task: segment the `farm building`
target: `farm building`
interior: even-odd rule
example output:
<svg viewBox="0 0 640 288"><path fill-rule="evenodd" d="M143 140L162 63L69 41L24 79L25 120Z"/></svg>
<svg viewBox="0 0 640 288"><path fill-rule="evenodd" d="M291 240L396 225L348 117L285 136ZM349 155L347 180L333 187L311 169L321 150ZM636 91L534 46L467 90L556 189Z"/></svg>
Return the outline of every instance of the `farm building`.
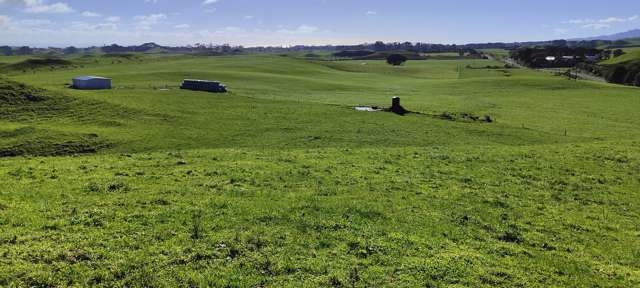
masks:
<svg viewBox="0 0 640 288"><path fill-rule="evenodd" d="M82 76L73 78L73 88L77 89L86 90L94 90L107 89L111 89L111 79L102 77L92 76Z"/></svg>
<svg viewBox="0 0 640 288"><path fill-rule="evenodd" d="M198 91L217 92L227 92L226 86L220 83L215 81L200 80L188 79L184 79L180 88L182 89Z"/></svg>

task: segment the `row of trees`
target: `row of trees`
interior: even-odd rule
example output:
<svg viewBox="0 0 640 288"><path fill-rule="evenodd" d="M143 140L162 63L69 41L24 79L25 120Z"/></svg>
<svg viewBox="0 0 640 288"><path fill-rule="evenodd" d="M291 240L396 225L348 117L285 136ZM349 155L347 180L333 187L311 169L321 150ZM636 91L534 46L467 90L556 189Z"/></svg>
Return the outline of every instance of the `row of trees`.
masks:
<svg viewBox="0 0 640 288"><path fill-rule="evenodd" d="M640 86L640 62L624 63L616 65L598 65L597 61L614 57L619 57L625 53L622 49L608 50L604 50L580 47L576 48L552 46L554 47L534 48L522 48L511 51L511 57L520 63L527 66L534 68L569 67L575 67L586 72L603 77L610 83L629 85Z"/></svg>
<svg viewBox="0 0 640 288"><path fill-rule="evenodd" d="M534 68L546 68L567 67L571 67L581 62L597 62L605 57L603 50L591 48L581 48L583 47L572 48L564 46L550 46L542 48L521 48L511 51L511 58L526 66Z"/></svg>
<svg viewBox="0 0 640 288"><path fill-rule="evenodd" d="M23 46L21 47L15 48L8 46L0 46L0 54L7 56L16 55L29 55L34 53L33 49L27 46Z"/></svg>
<svg viewBox="0 0 640 288"><path fill-rule="evenodd" d="M376 52L389 51L407 51L417 53L430 53L445 52L472 53L476 50L494 48L498 49L519 50L523 47L555 47L559 50L592 51L597 47L604 45L615 46L622 46L631 44L623 40L615 41L603 41L599 40L583 41L554 40L541 42L487 43L480 43L460 45L452 44L441 44L402 42L391 42L387 43L380 41L355 45L344 45L338 46L328 45L312 46L302 45L282 47L250 47L234 46L227 44L219 45L199 43L191 45L173 47L160 45L153 43L146 43L141 45L125 46L114 44L97 47L77 48L73 46L62 48L40 48L0 46L0 54L9 55L26 55L36 53L59 53L68 54L88 52L100 50L106 53L146 52L156 48L160 48L166 51L181 53L207 52L226 53L282 53L289 52L322 51L334 52L339 51L372 51ZM601 55L605 59L623 53L619 48Z"/></svg>
<svg viewBox="0 0 640 288"><path fill-rule="evenodd" d="M357 51L355 50L380 52L389 51L407 51L417 53L431 53L454 52L465 51L463 52L471 53L477 49L500 48L504 48L508 49L518 47L514 44L495 43L459 45L453 44L439 44L403 42L395 42L387 43L380 41L377 42L354 45L329 46L330 49L336 51ZM313 47L308 47L308 49L316 49Z"/></svg>

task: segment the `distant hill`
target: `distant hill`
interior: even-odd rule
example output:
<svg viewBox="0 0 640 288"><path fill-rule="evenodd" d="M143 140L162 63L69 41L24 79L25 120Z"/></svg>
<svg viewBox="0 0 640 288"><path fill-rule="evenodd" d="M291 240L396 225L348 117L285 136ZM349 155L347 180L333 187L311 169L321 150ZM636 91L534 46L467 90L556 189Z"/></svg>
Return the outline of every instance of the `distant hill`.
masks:
<svg viewBox="0 0 640 288"><path fill-rule="evenodd" d="M102 52L107 53L113 53L136 52L144 52L148 53L153 52L160 52L164 51L169 48L153 43L145 43L138 46L121 46L116 44L108 45L110 46L105 46L101 48Z"/></svg>
<svg viewBox="0 0 640 288"><path fill-rule="evenodd" d="M625 32L607 35L604 35L593 37L574 39L570 39L573 41L579 41L600 40L604 40L613 41L631 38L640 38L640 29L636 29Z"/></svg>

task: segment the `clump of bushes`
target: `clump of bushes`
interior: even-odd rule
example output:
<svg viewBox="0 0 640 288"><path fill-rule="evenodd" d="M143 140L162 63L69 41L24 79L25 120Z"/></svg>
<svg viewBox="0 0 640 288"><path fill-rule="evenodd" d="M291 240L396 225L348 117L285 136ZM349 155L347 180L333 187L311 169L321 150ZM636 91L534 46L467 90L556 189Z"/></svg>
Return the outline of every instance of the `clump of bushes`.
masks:
<svg viewBox="0 0 640 288"><path fill-rule="evenodd" d="M640 87L640 70L640 61L631 63L621 64L608 67L608 70L604 78L610 83L638 86Z"/></svg>
<svg viewBox="0 0 640 288"><path fill-rule="evenodd" d="M386 60L388 64L395 66L397 66L401 65L407 61L408 59L407 57L401 54L390 54L392 55L387 56Z"/></svg>
<svg viewBox="0 0 640 288"><path fill-rule="evenodd" d="M454 121L475 122L479 122L492 123L495 121L490 115L480 116L474 115L470 113L459 113L459 114L447 112L443 112L442 114L435 116L438 118L445 120Z"/></svg>
<svg viewBox="0 0 640 288"><path fill-rule="evenodd" d="M606 80L611 83L622 84L624 84L624 81L628 72L625 66L616 66L612 68L606 76Z"/></svg>

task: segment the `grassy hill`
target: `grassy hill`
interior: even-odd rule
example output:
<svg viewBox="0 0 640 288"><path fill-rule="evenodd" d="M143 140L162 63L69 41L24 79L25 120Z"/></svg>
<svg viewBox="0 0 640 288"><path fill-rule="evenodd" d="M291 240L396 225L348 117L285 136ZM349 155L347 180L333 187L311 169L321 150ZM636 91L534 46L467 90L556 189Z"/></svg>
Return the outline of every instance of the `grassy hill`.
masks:
<svg viewBox="0 0 640 288"><path fill-rule="evenodd" d="M109 286L346 287L392 286L413 287L579 287L583 286L630 287L640 285L639 213L640 131L638 88L564 79L528 69L469 69L500 64L487 60L444 60L410 61L396 68L377 60L319 61L268 55L210 57L135 54L125 59L89 55L65 58L75 64L64 69L10 70L0 79L0 157L0 175L0 286ZM177 89L183 78L217 79L228 85L230 93L218 95ZM113 78L114 90L82 91L66 88L72 76L97 75ZM406 109L417 112L403 116L382 112L355 112L354 105L388 106L392 96L400 96ZM492 117L493 123L443 116L464 114ZM0 63L18 63L25 60L2 57Z"/></svg>
<svg viewBox="0 0 640 288"><path fill-rule="evenodd" d="M640 61L640 47L637 47L633 48L627 48L621 49L626 53L618 57L616 57L603 61L602 64L608 64L606 65L625 63L625 62Z"/></svg>

